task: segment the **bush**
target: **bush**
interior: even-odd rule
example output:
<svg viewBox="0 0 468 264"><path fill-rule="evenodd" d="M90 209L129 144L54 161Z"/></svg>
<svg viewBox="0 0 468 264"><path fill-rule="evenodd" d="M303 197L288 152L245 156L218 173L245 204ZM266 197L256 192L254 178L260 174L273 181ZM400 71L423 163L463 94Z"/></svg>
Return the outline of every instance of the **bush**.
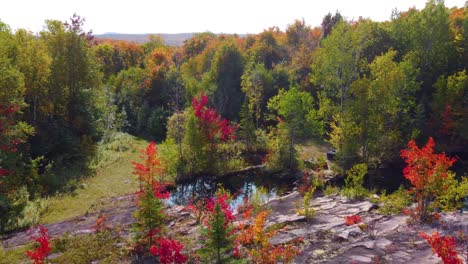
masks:
<svg viewBox="0 0 468 264"><path fill-rule="evenodd" d="M0 207L1 211L0 220L0 231L10 231L27 228L38 223L40 216L46 209L48 204L46 200L38 199L34 201L29 200L30 197L26 187L24 186L19 188L15 192L11 192L7 197L0 196Z"/></svg>
<svg viewBox="0 0 468 264"><path fill-rule="evenodd" d="M102 141L98 143L96 153L94 157L90 163L90 167L95 169L105 167L120 160L122 152L126 152L132 148L133 137L128 134L120 132L112 132L114 133L109 133L104 137Z"/></svg>
<svg viewBox="0 0 468 264"><path fill-rule="evenodd" d="M310 201L313 197L314 191L315 193L315 187L311 187L304 195L303 201L304 205L304 215L307 219L311 219L315 213L314 209L310 206Z"/></svg>
<svg viewBox="0 0 468 264"><path fill-rule="evenodd" d="M298 154L294 147L292 150L292 160L290 163L290 155L289 151L287 130L282 128L271 129L267 136L267 145L268 153L266 159L266 167L269 171L276 172L281 171L287 169L296 169L301 166L299 166L298 158Z"/></svg>
<svg viewBox="0 0 468 264"><path fill-rule="evenodd" d="M347 171L347 176L345 180L345 186L342 192L343 195L350 198L357 199L366 197L369 195L369 191L363 187L364 178L367 173L368 168L366 164L355 164L351 169Z"/></svg>
<svg viewBox="0 0 468 264"><path fill-rule="evenodd" d="M410 194L405 190L403 186L400 186L398 190L387 196L384 191L379 199L382 204L378 210L379 214L389 215L393 215L402 213L403 209L410 205L412 198Z"/></svg>
<svg viewBox="0 0 468 264"><path fill-rule="evenodd" d="M252 213L255 215L263 211L270 211L269 205L268 204L269 200L268 191L267 189L263 187L258 187L253 193L250 199L250 203L252 207Z"/></svg>
<svg viewBox="0 0 468 264"><path fill-rule="evenodd" d="M39 223L40 218L41 214L47 210L49 204L47 200L42 199L38 199L33 201L28 201L28 202L23 210L21 214L21 219L20 217L17 221L17 228L21 229L33 226Z"/></svg>
<svg viewBox="0 0 468 264"><path fill-rule="evenodd" d="M455 178L455 174L451 172L447 172L447 178L443 179L443 186L447 186L446 190L436 198L436 205L444 211L452 211L460 208L463 206L464 198L468 196L468 177L464 176L459 183Z"/></svg>
<svg viewBox="0 0 468 264"><path fill-rule="evenodd" d="M159 148L161 161L165 166L166 170L166 174L173 176L173 175L177 175L180 164L178 148L173 138L167 138L166 140L161 143L163 144L159 144Z"/></svg>
<svg viewBox="0 0 468 264"><path fill-rule="evenodd" d="M329 185L327 185L323 192L324 194L324 195L328 196L335 195L339 193L339 188L335 186Z"/></svg>
<svg viewBox="0 0 468 264"><path fill-rule="evenodd" d="M242 155L246 149L246 145L236 141L232 140L222 143L218 144L216 154L219 158L214 162L216 163L212 165L214 169L213 171L214 173L223 174L242 169L245 165L244 158L243 160Z"/></svg>

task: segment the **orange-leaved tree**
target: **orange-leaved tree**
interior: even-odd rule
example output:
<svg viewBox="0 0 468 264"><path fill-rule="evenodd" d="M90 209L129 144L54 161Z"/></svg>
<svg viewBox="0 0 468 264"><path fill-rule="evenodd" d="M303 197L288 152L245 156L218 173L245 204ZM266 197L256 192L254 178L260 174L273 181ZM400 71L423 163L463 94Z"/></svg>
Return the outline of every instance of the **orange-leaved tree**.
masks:
<svg viewBox="0 0 468 264"><path fill-rule="evenodd" d="M142 163L138 162L131 162L134 166L134 171L131 173L139 177L140 188L140 192L145 186L144 185L145 183L149 185L154 188L159 188L166 184L165 179L165 173L166 169L159 156L157 147L155 142L151 142L144 150L140 150L142 155L140 157L143 161Z"/></svg>
<svg viewBox="0 0 468 264"><path fill-rule="evenodd" d="M415 194L418 204L418 206L414 215L420 220L423 221L427 220L430 215L430 202L445 191L449 187L444 185L444 180L447 176L448 169L453 165L457 158L451 158L445 155L445 153L434 153L434 148L435 144L434 139L430 137L425 147L419 148L413 139L408 144L408 148L401 151L401 156L407 164L403 171L404 177L409 180L413 187L412 187L410 191Z"/></svg>

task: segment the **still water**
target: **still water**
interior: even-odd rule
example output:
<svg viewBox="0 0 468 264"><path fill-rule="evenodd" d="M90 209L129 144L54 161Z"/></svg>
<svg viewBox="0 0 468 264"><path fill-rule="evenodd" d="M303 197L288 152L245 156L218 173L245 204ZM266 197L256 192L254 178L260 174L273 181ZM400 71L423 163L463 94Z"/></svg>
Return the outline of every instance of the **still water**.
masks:
<svg viewBox="0 0 468 264"><path fill-rule="evenodd" d="M219 185L230 192L233 196L231 204L231 209L236 210L239 205L242 204L246 196L250 198L259 188L263 188L267 192L260 198L264 201L270 200L288 193L292 191L297 184L294 179L276 179L259 171L241 175L230 176L215 180L209 177L201 178L190 182L180 183L171 191L171 195L167 202L171 205L186 205L191 201L195 199L203 199L213 196Z"/></svg>

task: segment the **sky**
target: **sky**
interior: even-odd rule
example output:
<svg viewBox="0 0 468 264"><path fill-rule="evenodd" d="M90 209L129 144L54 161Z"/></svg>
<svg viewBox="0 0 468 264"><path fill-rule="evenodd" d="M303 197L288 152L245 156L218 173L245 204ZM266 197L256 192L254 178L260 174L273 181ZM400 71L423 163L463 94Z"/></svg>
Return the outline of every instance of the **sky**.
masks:
<svg viewBox="0 0 468 264"><path fill-rule="evenodd" d="M394 7L403 12L412 6L422 10L427 0L280 0L163 0L77 0L73 1L61 0L4 0L0 9L0 19L14 30L24 28L36 33L42 30L46 19L65 21L75 13L85 18L85 30L92 30L96 35L108 32L129 33L180 33L209 31L215 33L258 33L275 25L283 30L296 19L304 19L307 24L313 27L319 26L323 17L329 12L339 11L346 19L370 18L375 21L389 20ZM465 0L446 0L444 5L451 7L456 6L461 7L465 5Z"/></svg>

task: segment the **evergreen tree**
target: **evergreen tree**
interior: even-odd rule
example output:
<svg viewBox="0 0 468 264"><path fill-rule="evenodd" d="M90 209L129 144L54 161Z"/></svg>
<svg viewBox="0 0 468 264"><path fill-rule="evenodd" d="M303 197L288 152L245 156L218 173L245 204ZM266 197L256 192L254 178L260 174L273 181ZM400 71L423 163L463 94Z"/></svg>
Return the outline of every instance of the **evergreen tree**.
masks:
<svg viewBox="0 0 468 264"><path fill-rule="evenodd" d="M211 264L214 259L214 263L218 264L223 263L227 263L231 258L229 255L229 251L233 249L234 243L233 230L234 228L230 219L226 215L222 207L221 203L216 202L211 216L207 223L207 227L202 229L202 237L207 238L203 241L204 247L200 251L200 256Z"/></svg>

